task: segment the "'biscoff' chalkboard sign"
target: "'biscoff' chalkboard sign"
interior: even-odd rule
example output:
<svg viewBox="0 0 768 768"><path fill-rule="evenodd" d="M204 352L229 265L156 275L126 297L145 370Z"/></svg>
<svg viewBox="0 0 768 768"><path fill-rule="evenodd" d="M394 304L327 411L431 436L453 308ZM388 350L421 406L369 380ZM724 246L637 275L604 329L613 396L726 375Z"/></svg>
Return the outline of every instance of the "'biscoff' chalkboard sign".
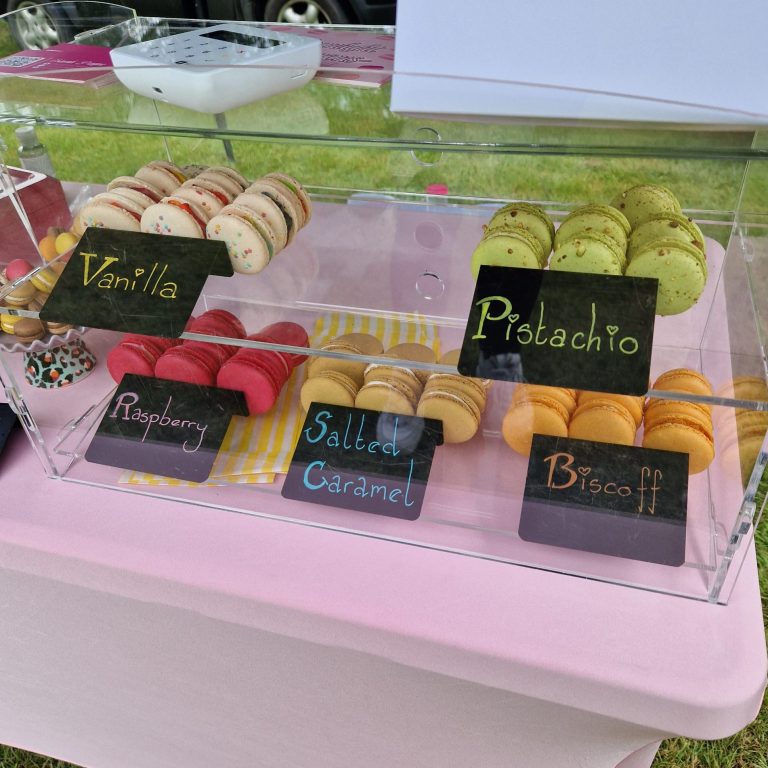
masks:
<svg viewBox="0 0 768 768"><path fill-rule="evenodd" d="M481 266L469 315L458 368L461 373L468 376L637 395L646 393L648 387L658 281L653 279L501 267Z"/></svg>
<svg viewBox="0 0 768 768"><path fill-rule="evenodd" d="M47 321L72 323L77 325L173 338L181 335L209 275L233 276L233 272L225 244L220 241L156 235L96 228L88 228L75 248L67 265L40 313L40 317Z"/></svg>
<svg viewBox="0 0 768 768"><path fill-rule="evenodd" d="M312 403L306 416L282 491L282 497L409 520L416 520L420 514L436 445L442 444L442 423L436 420L320 403Z"/></svg>
<svg viewBox="0 0 768 768"><path fill-rule="evenodd" d="M201 483L207 479L233 415L244 416L248 413L243 392L127 374L122 379L85 454L86 461Z"/></svg>
<svg viewBox="0 0 768 768"><path fill-rule="evenodd" d="M534 435L524 493L519 531L520 537L527 541L675 566L684 563L687 512L688 454L558 437Z"/></svg>

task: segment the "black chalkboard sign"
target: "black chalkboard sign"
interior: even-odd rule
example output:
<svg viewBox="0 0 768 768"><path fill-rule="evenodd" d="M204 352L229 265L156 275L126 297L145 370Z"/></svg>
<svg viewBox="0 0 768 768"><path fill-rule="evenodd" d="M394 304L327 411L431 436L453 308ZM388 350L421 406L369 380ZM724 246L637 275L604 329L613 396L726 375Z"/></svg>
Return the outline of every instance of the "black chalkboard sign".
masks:
<svg viewBox="0 0 768 768"><path fill-rule="evenodd" d="M282 491L282 497L414 521L419 517L436 446L442 444L442 421L412 416L406 416L350 407L312 403L306 416Z"/></svg>
<svg viewBox="0 0 768 768"><path fill-rule="evenodd" d="M0 406L0 454L1 454L6 444L7 439L14 428L18 425L18 421L16 415L7 404L2 403Z"/></svg>
<svg viewBox="0 0 768 768"><path fill-rule="evenodd" d="M688 454L564 438L535 435L530 456L519 528L520 537L527 541L675 566L684 563L687 510Z"/></svg>
<svg viewBox="0 0 768 768"><path fill-rule="evenodd" d="M242 392L126 374L121 381L84 456L90 462L196 482L204 482L208 477L233 415L245 416L248 412Z"/></svg>
<svg viewBox="0 0 768 768"><path fill-rule="evenodd" d="M77 325L173 338L182 334L209 274L228 276L234 275L224 242L220 241L177 237L94 228L88 228L75 248L67 265L40 313L41 318L47 321L72 323Z"/></svg>
<svg viewBox="0 0 768 768"><path fill-rule="evenodd" d="M648 388L658 282L654 279L535 270L531 269L481 266L469 315L458 368L461 373L468 376L637 395L645 393Z"/></svg>

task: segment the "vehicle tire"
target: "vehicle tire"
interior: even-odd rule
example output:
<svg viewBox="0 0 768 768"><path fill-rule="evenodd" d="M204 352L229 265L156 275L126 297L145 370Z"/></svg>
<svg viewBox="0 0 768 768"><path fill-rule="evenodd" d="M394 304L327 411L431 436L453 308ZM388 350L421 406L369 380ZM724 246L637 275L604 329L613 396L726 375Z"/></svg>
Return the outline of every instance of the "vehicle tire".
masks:
<svg viewBox="0 0 768 768"><path fill-rule="evenodd" d="M354 19L338 0L268 0L265 8L264 17L266 21L289 23L324 24L345 24L354 23Z"/></svg>
<svg viewBox="0 0 768 768"><path fill-rule="evenodd" d="M72 25L64 17L61 10L53 8L46 8L32 0L9 0L7 7L8 12L16 12L7 17L11 34L21 49L37 49L46 48L59 43L69 41L73 38Z"/></svg>

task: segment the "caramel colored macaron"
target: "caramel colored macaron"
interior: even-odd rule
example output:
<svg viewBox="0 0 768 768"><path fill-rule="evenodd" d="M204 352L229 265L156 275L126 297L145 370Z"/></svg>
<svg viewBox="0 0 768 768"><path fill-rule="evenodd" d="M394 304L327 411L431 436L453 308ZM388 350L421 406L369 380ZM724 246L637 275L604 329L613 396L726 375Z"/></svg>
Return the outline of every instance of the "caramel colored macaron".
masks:
<svg viewBox="0 0 768 768"><path fill-rule="evenodd" d="M412 390L404 384L395 380L379 380L363 385L358 392L355 401L355 407L403 415L412 415L416 414L417 398Z"/></svg>
<svg viewBox="0 0 768 768"><path fill-rule="evenodd" d="M437 361L437 357L434 351L429 347L423 344L415 343L401 343L389 348L386 353L388 356L405 361L411 361L417 363L422 363L435 364ZM415 373L422 383L425 384L430 372L428 371L413 369Z"/></svg>
<svg viewBox="0 0 768 768"><path fill-rule="evenodd" d="M333 405L348 406L354 406L358 388L354 380L350 377L336 371L326 370L313 377L306 380L302 386L300 393L300 400L303 408L306 412L312 402L319 402Z"/></svg>
<svg viewBox="0 0 768 768"><path fill-rule="evenodd" d="M40 320L32 318L21 318L14 326L13 333L21 342L26 343L40 339L45 335L45 329Z"/></svg>
<svg viewBox="0 0 768 768"><path fill-rule="evenodd" d="M705 396L711 396L713 393L712 387L708 379L702 374L692 369L684 368L677 368L665 372L658 376L651 389L658 390L671 391L687 393Z"/></svg>
<svg viewBox="0 0 768 768"><path fill-rule="evenodd" d="M487 399L486 391L480 380L455 374L437 373L430 375L424 388L424 393L442 390L457 393L472 400L481 412L485 411Z"/></svg>
<svg viewBox="0 0 768 768"><path fill-rule="evenodd" d="M512 403L502 422L502 434L507 445L518 453L526 456L530 455L533 433L561 437L568 437L568 411L556 398L535 394Z"/></svg>
<svg viewBox="0 0 768 768"><path fill-rule="evenodd" d="M623 405L613 400L605 398L598 398L584 403L577 408L572 417L569 425L568 434L571 438L624 445L633 445L637 429L635 420L630 411Z"/></svg>
<svg viewBox="0 0 768 768"><path fill-rule="evenodd" d="M416 397L420 396L423 388L421 381L414 372L410 368L377 363L368 365L364 372L364 383L367 384L377 381L385 380L394 380L398 381L411 389Z"/></svg>
<svg viewBox="0 0 768 768"><path fill-rule="evenodd" d="M369 356L377 356L382 354L384 350L383 344L376 336L367 333L353 332L336 337L332 343L343 343L350 344L358 348L362 354Z"/></svg>
<svg viewBox="0 0 768 768"><path fill-rule="evenodd" d="M446 443L461 443L471 439L477 432L480 424L481 416L480 410L472 399L456 392L439 389L434 389L423 394L418 404L417 415L421 417L440 420L443 425L443 438Z"/></svg>
<svg viewBox="0 0 768 768"><path fill-rule="evenodd" d="M643 419L644 399L642 396L636 396L590 391L580 391L578 394L578 406L599 399L607 399L618 403L625 407L631 414L638 429Z"/></svg>
<svg viewBox="0 0 768 768"><path fill-rule="evenodd" d="M339 342L332 342L320 347L321 351L332 351L346 354L351 357L340 358L323 356L316 356L310 359L307 364L307 378L312 378L324 371L336 371L350 377L358 387L362 386L364 372L367 365L364 361L356 361L353 356L362 354L360 348L350 344Z"/></svg>

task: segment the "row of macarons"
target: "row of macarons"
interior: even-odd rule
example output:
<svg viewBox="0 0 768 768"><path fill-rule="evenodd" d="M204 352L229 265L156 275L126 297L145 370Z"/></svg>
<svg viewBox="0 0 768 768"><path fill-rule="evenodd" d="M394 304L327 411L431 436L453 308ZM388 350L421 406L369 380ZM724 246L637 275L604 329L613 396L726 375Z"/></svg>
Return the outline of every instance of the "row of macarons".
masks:
<svg viewBox="0 0 768 768"><path fill-rule="evenodd" d="M312 203L308 194L296 178L274 171L251 183L237 171L226 166L186 166L181 168L169 162L157 160L146 164L137 170L134 176L119 176L107 184L107 191L93 196L76 215L72 228L75 235L80 236L88 226L183 237L213 239L225 242L234 271L251 275L259 272L281 251L311 219Z"/></svg>
<svg viewBox="0 0 768 768"><path fill-rule="evenodd" d="M689 472L694 475L707 469L715 457L714 432L710 406L694 402L637 396L574 390L568 388L521 384L516 387L512 400L502 422L502 434L505 441L512 449L523 455L529 455L533 433L631 446L635 444L638 430L643 428L642 447L687 453L689 457ZM682 368L663 372L653 384L653 389L702 396L712 396L712 388L707 378L695 370Z"/></svg>
<svg viewBox="0 0 768 768"><path fill-rule="evenodd" d="M21 282L6 295L0 304L0 328L4 333L14 336L20 343L28 343L42 338L47 334L62 335L68 332L73 326L67 323L50 322L3 312L4 307L17 310L24 309L34 312L39 312L53 289L65 265L57 262L34 271L34 267L24 259L13 259L0 273L0 287L21 280L29 274L34 273L29 280Z"/></svg>
<svg viewBox="0 0 768 768"><path fill-rule="evenodd" d="M347 357L315 356L307 363L307 376L300 393L302 407L306 410L313 401L440 420L443 425L443 438L446 443L460 443L470 439L477 433L487 402L487 381L448 373L435 373L402 365L404 360L420 363L454 365L458 362L459 350L452 350L438 357L430 346L413 342L400 343L385 350L380 340L373 335L362 333L350 333L336 337L320 347L320 351L351 355ZM390 359L394 362L365 363L354 359L355 354Z"/></svg>
<svg viewBox="0 0 768 768"><path fill-rule="evenodd" d="M272 409L294 369L306 359L303 355L286 352L191 340L169 339L128 333L108 354L107 365L110 374L116 382L120 382L126 373L130 373L205 386L211 386L243 392L250 415L263 414ZM276 322L262 329L257 333L248 334L241 321L227 310L213 309L190 320L186 328L188 332L208 336L257 341L270 344L308 347L307 333L300 325L290 322Z"/></svg>
<svg viewBox="0 0 768 768"><path fill-rule="evenodd" d="M579 207L570 213L556 230L553 221L541 207L526 203L512 203L495 212L472 256L472 270L475 278L482 264L563 271L656 278L659 282L656 313L663 315L679 314L694 305L703 292L707 278L705 239L697 224L683 214L679 201L670 190L660 185L641 184L624 191L607 205L593 204Z"/></svg>

